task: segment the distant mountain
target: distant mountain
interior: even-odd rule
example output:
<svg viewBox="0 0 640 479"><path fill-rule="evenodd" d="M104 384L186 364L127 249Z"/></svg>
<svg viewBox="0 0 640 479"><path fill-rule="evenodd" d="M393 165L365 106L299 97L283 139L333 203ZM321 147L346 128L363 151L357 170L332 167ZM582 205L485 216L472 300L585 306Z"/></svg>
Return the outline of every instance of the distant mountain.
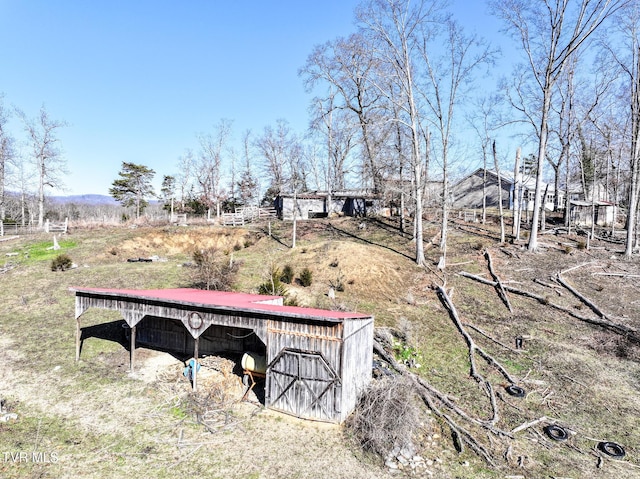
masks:
<svg viewBox="0 0 640 479"><path fill-rule="evenodd" d="M107 195L91 194L85 194L83 195L55 196L51 196L47 198L53 203L60 204L68 204L72 203L90 205L117 205L121 204L112 197Z"/></svg>

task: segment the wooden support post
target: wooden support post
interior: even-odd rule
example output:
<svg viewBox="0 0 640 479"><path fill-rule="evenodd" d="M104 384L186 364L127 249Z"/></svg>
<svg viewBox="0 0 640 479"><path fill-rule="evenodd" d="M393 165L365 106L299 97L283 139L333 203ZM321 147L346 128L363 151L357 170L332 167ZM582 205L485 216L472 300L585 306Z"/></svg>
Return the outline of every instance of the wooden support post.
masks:
<svg viewBox="0 0 640 479"><path fill-rule="evenodd" d="M79 360L80 354L81 334L80 321L80 317L77 317L76 320L77 321L76 328L76 357L75 359L77 363Z"/></svg>
<svg viewBox="0 0 640 479"><path fill-rule="evenodd" d="M135 325L131 327L130 350L130 373L134 373L135 348L136 338L136 327Z"/></svg>
<svg viewBox="0 0 640 479"><path fill-rule="evenodd" d="M194 347L194 356L193 377L193 390L196 391L197 389L197 374L198 366L199 344L199 338L195 338Z"/></svg>

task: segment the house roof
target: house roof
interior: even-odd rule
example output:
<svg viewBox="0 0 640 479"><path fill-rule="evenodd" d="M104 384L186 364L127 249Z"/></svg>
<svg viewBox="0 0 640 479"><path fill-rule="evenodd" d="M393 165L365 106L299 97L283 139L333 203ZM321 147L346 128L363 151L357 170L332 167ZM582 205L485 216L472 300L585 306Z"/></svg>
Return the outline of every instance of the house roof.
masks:
<svg viewBox="0 0 640 479"><path fill-rule="evenodd" d="M158 301L169 304L190 305L200 307L207 307L220 310L241 311L272 314L278 316L286 316L295 318L330 321L340 321L350 319L370 318L371 315L353 312L335 311L312 308L269 304L275 300L280 300L284 297L234 292L212 291L187 288L148 290L123 289L90 288L72 287L69 291L74 291L76 295L105 296L127 300L145 300Z"/></svg>
<svg viewBox="0 0 640 479"><path fill-rule="evenodd" d="M355 189L353 190L335 190L330 193L327 191L311 191L296 193L281 193L277 196L284 198L293 198L294 196L298 199L326 199L329 195L333 198L376 198L377 196L373 191L366 189Z"/></svg>
<svg viewBox="0 0 640 479"><path fill-rule="evenodd" d="M523 175L522 180L523 186L529 190L535 190L536 179L534 176L528 175ZM505 171L501 170L500 175L501 181L506 182L512 185L515 183L514 175L512 171ZM473 172L463 178L454 185L454 187L461 183L469 177L482 174L483 170L482 168L478 168ZM498 175L494 169L486 169L487 174L497 178ZM543 192L546 186L546 185L543 181L542 187ZM553 185L550 185L550 190L553 189Z"/></svg>
<svg viewBox="0 0 640 479"><path fill-rule="evenodd" d="M615 206L615 204L611 202L607 201L598 200L594 201L586 200L571 200L570 203L571 205L578 206L590 207L593 206Z"/></svg>

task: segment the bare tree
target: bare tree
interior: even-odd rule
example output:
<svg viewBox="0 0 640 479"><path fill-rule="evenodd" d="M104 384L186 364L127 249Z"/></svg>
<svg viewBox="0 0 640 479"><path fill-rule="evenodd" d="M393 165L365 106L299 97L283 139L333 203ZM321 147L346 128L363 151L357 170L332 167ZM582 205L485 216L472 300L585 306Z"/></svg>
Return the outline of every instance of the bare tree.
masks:
<svg viewBox="0 0 640 479"><path fill-rule="evenodd" d="M31 150L31 157L35 164L38 178L38 227L42 227L44 221L45 187L59 188L63 185L61 177L66 173L66 162L62 155L57 135L59 129L67 126L66 122L51 119L45 107L42 105L38 118L30 119L20 110L15 110L23 122Z"/></svg>
<svg viewBox="0 0 640 479"><path fill-rule="evenodd" d="M570 60L599 26L629 0L582 0L577 2L569 0L544 0L533 2L529 0L488 0L495 14L505 22L509 31L519 42L528 66L527 72L537 91L536 99L530 104L521 105L522 110L532 122L538 138L537 169L532 223L528 246L528 251L536 251L538 244L538 234L540 209L543 205L542 190L543 174L549 131L549 117L553 99L554 87Z"/></svg>
<svg viewBox="0 0 640 479"><path fill-rule="evenodd" d="M380 142L384 135L379 134L384 121L381 111L383 104L382 97L374 86L373 80L379 76L380 61L373 53L372 40L365 35L357 33L345 38L341 38L315 47L300 73L304 78L307 90L311 91L322 83L328 84L328 89L317 96L313 101L316 106L320 105L324 116L328 115L330 111L344 110L356 116L360 131L363 164L362 169L364 178L369 178L375 191L379 192L383 190L384 166L380 161Z"/></svg>
<svg viewBox="0 0 640 479"><path fill-rule="evenodd" d="M179 172L175 175L177 185L176 185L179 198L179 206L178 210L182 213L185 213L186 202L193 195L194 182L195 158L192 150L188 149L178 159L178 168Z"/></svg>
<svg viewBox="0 0 640 479"><path fill-rule="evenodd" d="M252 165L254 156L252 151L251 134L251 130L246 130L243 135L242 142L243 148L242 152L243 160L243 165L237 185L240 202L244 205L257 205L259 197L259 183L258 179L255 175Z"/></svg>
<svg viewBox="0 0 640 479"><path fill-rule="evenodd" d="M14 139L9 132L7 126L9 114L4 107L2 94L0 97L0 221L5 219L6 215L6 195L5 191L8 181L9 169L15 159Z"/></svg>
<svg viewBox="0 0 640 479"><path fill-rule="evenodd" d="M290 127L287 121L283 119L277 119L275 129L271 126L266 126L261 136L256 139L254 145L258 153L262 156L264 171L270 182L270 187L276 195L288 190L293 191L295 187L300 191L304 190L305 184L304 178L305 170L297 167L303 159L302 151L297 137Z"/></svg>
<svg viewBox="0 0 640 479"><path fill-rule="evenodd" d="M197 167L198 173L197 177L202 191L203 197L207 199L209 208L216 206L216 217L219 218L222 198L221 181L223 156L231 133L232 121L227 119L221 119L215 127L213 133L199 135L200 150L199 157L199 161Z"/></svg>
<svg viewBox="0 0 640 479"><path fill-rule="evenodd" d="M350 172L349 158L356 142L356 129L351 115L347 111L333 107L334 95L329 95L328 104L324 105L321 101L317 101L311 126L313 130L318 132L324 137L326 146L326 166L324 170L324 183L329 194L337 190L344 190L346 185L346 175Z"/></svg>
<svg viewBox="0 0 640 479"><path fill-rule="evenodd" d="M612 38L603 44L606 52L620 71L623 84L623 90L629 103L629 115L627 120L628 130L627 140L630 144L629 153L629 181L627 199L626 235L624 256L628 259L632 256L634 245L634 238L637 232L637 217L640 200L640 70L640 8L636 2L632 2L619 15L616 23L617 27L612 33ZM624 48L619 47L624 44Z"/></svg>
<svg viewBox="0 0 640 479"><path fill-rule="evenodd" d="M433 149L439 153L437 157L441 165L443 182L441 209L441 258L439 267L444 269L446 262L447 227L448 220L450 152L452 145L455 122L455 113L461 101L468 92L468 87L472 84L474 72L484 64L492 63L495 53L475 35L467 36L456 22L450 18L446 18L442 24L443 29L433 28L421 35L423 40L419 46L420 56L426 67L426 84L424 90L425 116L431 125L437 141L437 147ZM438 51L437 45L442 48L442 54L433 54Z"/></svg>
<svg viewBox="0 0 640 479"><path fill-rule="evenodd" d="M437 22L443 6L442 2L435 0L420 0L414 4L406 0L371 0L356 12L363 34L372 39L376 54L389 73L392 82L374 82L377 89L389 102L394 103L401 115L393 120L401 123L407 128L410 141L410 160L413 176L415 215L415 223L414 227L416 247L415 262L422 266L425 262L423 239L423 211L424 189L427 176L421 143L425 133L420 116L418 80L416 61L419 55L419 48L427 24Z"/></svg>

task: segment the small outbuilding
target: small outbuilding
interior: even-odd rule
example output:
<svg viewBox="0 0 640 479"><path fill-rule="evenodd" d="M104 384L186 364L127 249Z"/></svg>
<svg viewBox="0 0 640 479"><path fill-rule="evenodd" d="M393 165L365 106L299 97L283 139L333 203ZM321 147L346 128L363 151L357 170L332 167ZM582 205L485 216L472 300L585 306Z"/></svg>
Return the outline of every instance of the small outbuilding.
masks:
<svg viewBox="0 0 640 479"><path fill-rule="evenodd" d="M617 208L615 204L611 202L598 200L594 201L576 200L570 200L570 216L572 223L578 226L592 226L593 222L598 226L610 226L615 223L617 212Z"/></svg>
<svg viewBox="0 0 640 479"><path fill-rule="evenodd" d="M324 192L317 192L293 194L282 194L277 197L274 202L277 216L281 219L287 221L293 220L295 215L296 219L301 220L339 215L357 217L363 217L367 216L368 207L373 205L376 196L364 190L359 191L337 191L332 193Z"/></svg>
<svg viewBox="0 0 640 479"><path fill-rule="evenodd" d="M76 345L76 360L80 359L82 338L81 315L90 308L99 308L119 311L130 330L130 368L134 368L136 344L140 342L163 349L174 350L194 357L217 352L249 352L266 358L265 386L265 406L299 417L338 423L344 421L354 408L359 395L371 380L373 340L373 317L365 314L297 307L283 306L283 297L190 289L134 290L87 288L70 288L75 293Z"/></svg>

